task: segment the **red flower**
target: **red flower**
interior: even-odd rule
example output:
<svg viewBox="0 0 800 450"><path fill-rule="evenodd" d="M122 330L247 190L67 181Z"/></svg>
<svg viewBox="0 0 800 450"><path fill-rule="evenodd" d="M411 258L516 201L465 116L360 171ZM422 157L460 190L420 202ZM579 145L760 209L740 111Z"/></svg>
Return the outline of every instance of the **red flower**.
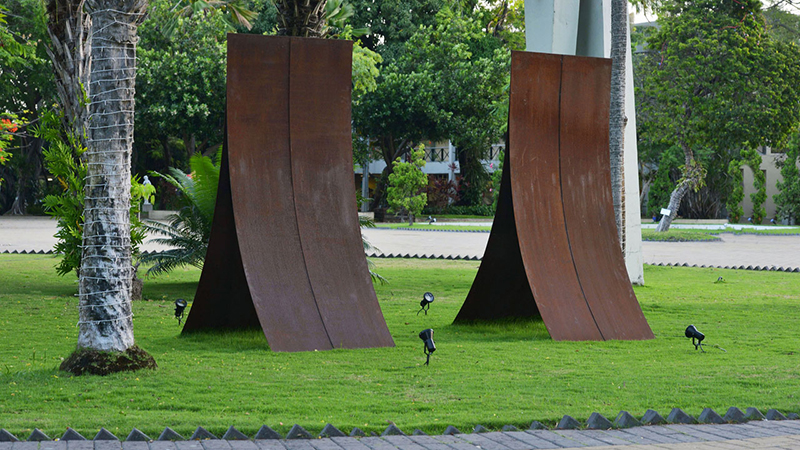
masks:
<svg viewBox="0 0 800 450"><path fill-rule="evenodd" d="M2 122L3 126L8 132L12 133L17 131L18 130L18 126L10 121L9 119L1 119L0 121Z"/></svg>

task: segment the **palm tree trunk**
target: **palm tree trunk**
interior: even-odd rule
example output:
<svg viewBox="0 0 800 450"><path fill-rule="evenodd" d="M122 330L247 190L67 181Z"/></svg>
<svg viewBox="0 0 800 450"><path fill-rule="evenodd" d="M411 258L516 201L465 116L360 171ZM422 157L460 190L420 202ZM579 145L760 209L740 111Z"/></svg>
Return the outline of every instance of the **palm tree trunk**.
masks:
<svg viewBox="0 0 800 450"><path fill-rule="evenodd" d="M85 129L88 117L88 106L85 99L89 94L88 78L91 65L91 43L90 39L91 19L84 11L84 0L50 0L47 4L48 16L48 32L51 43L45 48L52 62L56 78L56 88L63 114L63 126L76 140L76 144L85 146Z"/></svg>
<svg viewBox="0 0 800 450"><path fill-rule="evenodd" d="M609 141L612 199L619 240L624 255L625 249L625 219L624 196L624 133L627 120L625 116L625 73L627 49L628 19L628 9L627 0L611 0L611 50L612 68L611 89Z"/></svg>
<svg viewBox="0 0 800 450"><path fill-rule="evenodd" d="M86 177L83 246L79 290L80 303L78 348L106 351L124 351L134 345L132 318L131 289L132 271L129 212L130 206L130 168L133 139L134 87L136 64L137 29L146 14L147 0L88 0L87 5L93 22L92 55L87 153L88 171Z"/></svg>

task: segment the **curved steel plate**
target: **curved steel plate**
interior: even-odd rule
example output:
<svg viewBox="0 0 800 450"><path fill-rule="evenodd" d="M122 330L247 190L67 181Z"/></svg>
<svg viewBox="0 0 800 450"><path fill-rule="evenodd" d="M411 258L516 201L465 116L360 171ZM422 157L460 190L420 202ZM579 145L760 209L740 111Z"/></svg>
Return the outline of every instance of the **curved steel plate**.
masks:
<svg viewBox="0 0 800 450"><path fill-rule="evenodd" d="M520 239L519 245L532 292L547 329L554 340L602 340L602 336L593 318L576 273L566 227L561 192L559 133L561 110L560 98L562 70L562 56L523 52L514 52L512 58L509 139L513 146L510 156L511 182L515 208L514 212ZM591 108L581 110L587 114L592 114Z"/></svg>
<svg viewBox="0 0 800 450"><path fill-rule="evenodd" d="M352 179L352 157L350 131L350 63L352 43L342 41L232 34L228 35L227 142L230 165L222 167L221 180L230 180L230 187L226 192L221 181L219 202L227 201L230 207L218 210L207 259L199 288L214 294L197 293L214 306L193 306L198 311L220 311L224 304L250 302L250 323L256 315L273 351L302 351L330 349L336 347L355 348L393 345L371 282L361 244ZM195 321L190 313L192 328L215 327L214 312L201 315L204 321ZM231 289L231 298L225 298L225 288ZM227 281L229 274L236 284Z"/></svg>
<svg viewBox="0 0 800 450"><path fill-rule="evenodd" d="M568 234L575 266L588 304L604 339L650 339L654 337L631 286L620 247L612 206L609 158L609 102L611 63L609 59L564 57L561 94L561 180Z"/></svg>
<svg viewBox="0 0 800 450"><path fill-rule="evenodd" d="M296 215L308 276L322 320L333 348L352 348L394 346L379 305L369 273L361 239L352 174L351 95L352 42L340 40L304 39L291 39L290 84L290 131L292 170Z"/></svg>
<svg viewBox="0 0 800 450"><path fill-rule="evenodd" d="M256 35L228 34L228 74L227 111L231 185L236 229L249 290L263 329L272 350L281 351L323 350L332 348L318 309L308 277L296 219L290 150L289 114L290 102L290 38L266 38Z"/></svg>
<svg viewBox="0 0 800 450"><path fill-rule="evenodd" d="M618 241L611 203L608 152L608 114L610 75L610 61L601 59L513 52L508 148L496 218L480 270L456 321L501 318L495 311L522 308L533 298L552 337L561 340L646 339L653 337L629 283ZM523 291L515 296L496 295L510 290L509 284Z"/></svg>

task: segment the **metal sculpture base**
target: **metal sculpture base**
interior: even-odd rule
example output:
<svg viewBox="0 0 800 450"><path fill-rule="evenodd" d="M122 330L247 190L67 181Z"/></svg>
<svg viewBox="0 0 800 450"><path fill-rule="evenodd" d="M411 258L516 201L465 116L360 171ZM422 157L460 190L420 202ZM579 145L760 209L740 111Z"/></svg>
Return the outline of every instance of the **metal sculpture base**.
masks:
<svg viewBox="0 0 800 450"><path fill-rule="evenodd" d="M297 351L394 346L381 311L369 275L361 241L352 177L352 154L350 100L352 42L346 41L229 34L228 39L227 131L216 209L209 248L199 285L184 331L261 327L273 351Z"/></svg>
<svg viewBox="0 0 800 450"><path fill-rule="evenodd" d="M519 52L512 52L512 61L508 143L496 215L481 266L465 302L454 322L464 322L514 317L541 317L554 340L652 339L653 335L630 285L616 232L610 188L608 124L611 62L605 59Z"/></svg>

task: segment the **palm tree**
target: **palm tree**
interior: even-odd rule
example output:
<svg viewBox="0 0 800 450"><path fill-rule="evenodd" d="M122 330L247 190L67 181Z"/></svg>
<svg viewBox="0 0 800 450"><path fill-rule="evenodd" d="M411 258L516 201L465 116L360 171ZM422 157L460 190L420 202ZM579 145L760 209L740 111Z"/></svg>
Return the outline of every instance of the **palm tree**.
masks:
<svg viewBox="0 0 800 450"><path fill-rule="evenodd" d="M146 15L147 0L86 0L93 26L91 45L92 62L89 89L89 125L87 129L87 172L85 193L83 247L79 285L80 311L78 349L124 352L134 345L131 298L132 273L129 212L130 206L130 170L133 133L134 93L137 28Z"/></svg>
<svg viewBox="0 0 800 450"><path fill-rule="evenodd" d="M326 32L325 19L325 13L327 0L274 0L279 14L278 34L288 36L311 37L324 37Z"/></svg>
<svg viewBox="0 0 800 450"><path fill-rule="evenodd" d="M610 50L612 62L611 98L609 118L610 124L609 132L610 162L612 199L619 240L624 255L625 249L624 160L624 136L627 119L625 115L625 73L627 50L628 20L628 5L627 0L611 0L611 46Z"/></svg>

